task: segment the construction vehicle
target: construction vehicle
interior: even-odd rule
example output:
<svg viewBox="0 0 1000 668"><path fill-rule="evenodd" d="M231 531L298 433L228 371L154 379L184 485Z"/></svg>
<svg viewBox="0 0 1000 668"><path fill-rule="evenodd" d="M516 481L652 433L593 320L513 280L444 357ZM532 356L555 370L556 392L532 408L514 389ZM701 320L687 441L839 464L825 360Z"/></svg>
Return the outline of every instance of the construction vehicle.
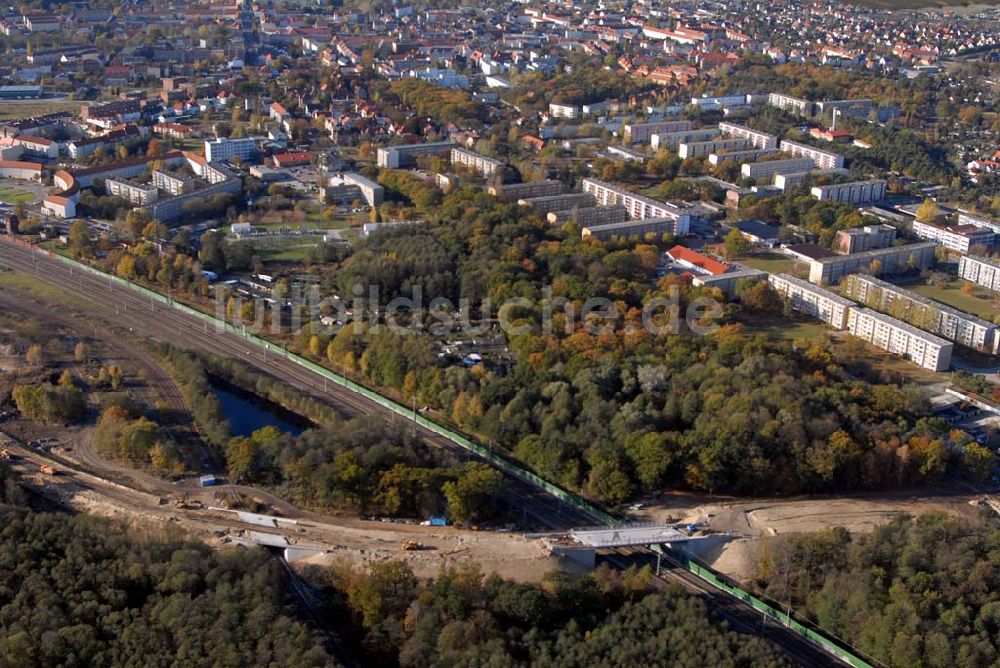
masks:
<svg viewBox="0 0 1000 668"><path fill-rule="evenodd" d="M0 459L7 460L11 460L13 457L12 453L8 450L7 449L3 449L1 450L0 451Z"/></svg>
<svg viewBox="0 0 1000 668"><path fill-rule="evenodd" d="M401 544L401 549L405 551L412 551L419 550L423 547L421 543L415 540L411 539L405 539Z"/></svg>
<svg viewBox="0 0 1000 668"><path fill-rule="evenodd" d="M174 500L174 506L179 509L190 510L200 510L204 508L204 506L200 501L194 500L190 500L186 498L179 498Z"/></svg>
<svg viewBox="0 0 1000 668"><path fill-rule="evenodd" d="M52 476L57 475L55 470L51 465L42 464L39 469L41 473L45 475Z"/></svg>

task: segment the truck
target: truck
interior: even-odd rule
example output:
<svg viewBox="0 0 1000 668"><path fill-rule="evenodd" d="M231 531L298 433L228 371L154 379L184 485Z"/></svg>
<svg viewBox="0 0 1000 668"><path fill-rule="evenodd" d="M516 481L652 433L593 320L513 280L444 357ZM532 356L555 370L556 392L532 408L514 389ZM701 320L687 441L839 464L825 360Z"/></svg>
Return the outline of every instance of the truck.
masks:
<svg viewBox="0 0 1000 668"><path fill-rule="evenodd" d="M216 476L210 474L208 475L202 475L199 479L200 486L204 487L215 486L218 482Z"/></svg>
<svg viewBox="0 0 1000 668"><path fill-rule="evenodd" d="M39 469L41 474L52 476L56 475L56 471L51 465L42 464Z"/></svg>

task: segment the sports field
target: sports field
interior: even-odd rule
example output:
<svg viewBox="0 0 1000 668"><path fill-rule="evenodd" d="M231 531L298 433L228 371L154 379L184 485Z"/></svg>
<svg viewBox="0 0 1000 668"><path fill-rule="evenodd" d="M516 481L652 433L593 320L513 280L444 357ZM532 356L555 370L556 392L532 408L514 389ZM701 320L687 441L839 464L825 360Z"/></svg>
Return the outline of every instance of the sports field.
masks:
<svg viewBox="0 0 1000 668"><path fill-rule="evenodd" d="M0 201L11 204L15 204L19 202L29 203L34 201L38 198L35 194L15 187L8 187L0 186Z"/></svg>

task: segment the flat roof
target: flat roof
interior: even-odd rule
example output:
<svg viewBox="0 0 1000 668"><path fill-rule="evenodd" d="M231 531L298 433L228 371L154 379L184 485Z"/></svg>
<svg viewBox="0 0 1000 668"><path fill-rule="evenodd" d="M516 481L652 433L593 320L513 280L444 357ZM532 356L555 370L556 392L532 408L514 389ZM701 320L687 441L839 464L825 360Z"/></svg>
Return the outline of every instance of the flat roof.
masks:
<svg viewBox="0 0 1000 668"><path fill-rule="evenodd" d="M869 315L885 324L906 332L924 340L925 341L943 347L953 346L953 343L895 318L866 307L854 306L851 310L859 314L865 315Z"/></svg>
<svg viewBox="0 0 1000 668"><path fill-rule="evenodd" d="M871 284L894 293L911 300L937 309L945 313L958 317L986 328L995 328L995 324L973 315L936 301L914 292L868 274L860 273L852 275Z"/></svg>
<svg viewBox="0 0 1000 668"><path fill-rule="evenodd" d="M839 305L846 307L857 307L857 303L836 293L816 285L810 282L788 274L780 273L772 276L799 287L805 291L822 296Z"/></svg>
<svg viewBox="0 0 1000 668"><path fill-rule="evenodd" d="M569 532L570 536L585 546L595 548L606 548L657 544L688 541L693 538L670 525L655 525L651 526L612 528L588 530L576 530Z"/></svg>

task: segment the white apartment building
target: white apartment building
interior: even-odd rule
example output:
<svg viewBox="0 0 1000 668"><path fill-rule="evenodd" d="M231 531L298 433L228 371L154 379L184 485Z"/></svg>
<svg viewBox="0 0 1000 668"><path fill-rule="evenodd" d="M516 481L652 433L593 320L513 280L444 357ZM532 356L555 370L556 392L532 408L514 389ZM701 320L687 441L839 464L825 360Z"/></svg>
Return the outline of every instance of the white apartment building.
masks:
<svg viewBox="0 0 1000 668"><path fill-rule="evenodd" d="M205 159L209 162L220 162L235 157L243 161L248 160L256 153L256 140L252 138L243 138L237 139L220 138L213 140L205 140L204 146Z"/></svg>
<svg viewBox="0 0 1000 668"><path fill-rule="evenodd" d="M830 325L839 330L847 328L847 319L849 310L856 305L852 301L823 288L812 284L806 281L784 273L768 275L768 281L771 286L782 298L791 303L793 309L806 314Z"/></svg>
<svg viewBox="0 0 1000 668"><path fill-rule="evenodd" d="M867 180L819 186L814 186L809 193L821 201L833 201L842 203L867 204L884 200L886 189L886 182L882 180Z"/></svg>
<svg viewBox="0 0 1000 668"><path fill-rule="evenodd" d="M571 193L559 195L536 197L517 200L520 206L529 206L542 216L546 216L550 212L569 210L575 208L589 208L595 206L595 199L590 193Z"/></svg>
<svg viewBox="0 0 1000 668"><path fill-rule="evenodd" d="M778 93L769 93L767 103L782 110L797 114L804 116L812 115L814 106L812 102L802 99Z"/></svg>
<svg viewBox="0 0 1000 668"><path fill-rule="evenodd" d="M580 117L580 111L579 107L572 105L566 105L554 103L550 103L549 108L549 113L552 118L576 119Z"/></svg>
<svg viewBox="0 0 1000 668"><path fill-rule="evenodd" d="M680 232L681 226L680 218L648 218L646 219L593 225L582 227L581 232L581 238L593 238L604 241L617 237L635 237L644 238L650 234L658 236L669 233L675 236L679 236L687 232ZM689 222L684 222L684 230L688 228Z"/></svg>
<svg viewBox="0 0 1000 668"><path fill-rule="evenodd" d="M713 153L708 156L709 163L713 165L718 165L728 160L738 164L757 160L761 158L772 154L777 153L777 149L749 149L745 150L739 150Z"/></svg>
<svg viewBox="0 0 1000 668"><path fill-rule="evenodd" d="M812 160L808 158L790 158L742 164L741 169L741 176L752 179L769 179L775 175L782 174L798 173L811 170L814 165Z"/></svg>
<svg viewBox="0 0 1000 668"><path fill-rule="evenodd" d="M903 356L921 367L935 371L946 371L950 366L950 360L954 347L952 343L932 334L927 333L895 318L861 307L854 307L849 310L847 328L850 333L881 349L891 353Z"/></svg>
<svg viewBox="0 0 1000 668"><path fill-rule="evenodd" d="M660 202L595 178L585 178L582 182L583 192L592 194L597 203L602 206L609 206L620 205L625 207L631 219L649 219L668 218L676 221L676 236L682 236L688 234L694 214L691 209L673 204Z"/></svg>
<svg viewBox="0 0 1000 668"><path fill-rule="evenodd" d="M845 275L858 272L870 272L875 261L880 265L882 273L889 274L900 273L907 270L921 270L934 265L936 244L932 242L921 242L902 246L895 246L845 255L837 255L811 260L809 278L810 283L825 285L836 283Z"/></svg>
<svg viewBox="0 0 1000 668"><path fill-rule="evenodd" d="M916 327L958 344L984 352L995 354L998 345L996 325L973 315L963 312L882 280L866 274L852 274L843 281L842 295L881 312L890 314Z"/></svg>
<svg viewBox="0 0 1000 668"><path fill-rule="evenodd" d="M451 149L450 160L453 165L458 164L468 167L484 176L488 176L505 166L505 162L484 156L473 151L462 148L456 147Z"/></svg>
<svg viewBox="0 0 1000 668"><path fill-rule="evenodd" d="M653 134L666 134L687 131L692 129L692 122L688 120L674 120L657 122L624 124L623 129L623 135L626 142L634 144L637 143L643 143L649 140Z"/></svg>
<svg viewBox="0 0 1000 668"><path fill-rule="evenodd" d="M692 142L686 142L678 144L678 154L681 159L705 157L714 152L729 150L741 150L746 149L750 144L748 139L716 139L715 140Z"/></svg>
<svg viewBox="0 0 1000 668"><path fill-rule="evenodd" d="M796 142L786 140L782 140L779 146L780 150L796 157L806 157L812 160L816 168L823 169L840 168L844 166L844 159L842 155L820 149Z"/></svg>
<svg viewBox="0 0 1000 668"><path fill-rule="evenodd" d="M835 169L813 170L786 174L778 173L774 175L773 185L783 191L787 189L801 186L810 178L815 178L825 176L831 176L848 175L848 170L841 168L833 168Z"/></svg>
<svg viewBox="0 0 1000 668"><path fill-rule="evenodd" d="M915 220L912 224L912 232L920 238L935 242L947 248L964 254L968 253L971 247L978 246L988 247L993 245L997 234L991 229L968 224L963 225L943 227L929 223L925 223Z"/></svg>
<svg viewBox="0 0 1000 668"><path fill-rule="evenodd" d="M628 221L628 211L622 206L597 206L593 207L580 208L549 212L546 217L550 224L558 225L569 222L573 222L582 227L622 223Z"/></svg>
<svg viewBox="0 0 1000 668"><path fill-rule="evenodd" d="M708 140L720 135L720 130L713 128L705 128L703 129L678 131L659 133L654 133L650 135L650 143L651 147L654 151L662 148L668 150L674 150L678 148L681 143Z"/></svg>
<svg viewBox="0 0 1000 668"><path fill-rule="evenodd" d="M132 204L138 206L143 206L154 203L158 200L158 192L156 187L152 186L130 183L126 181L114 179L105 179L105 192L110 195L120 197Z"/></svg>
<svg viewBox="0 0 1000 668"><path fill-rule="evenodd" d="M962 255L959 262L958 274L961 278L994 291L1000 292L1000 262L993 259L966 255Z"/></svg>
<svg viewBox="0 0 1000 668"><path fill-rule="evenodd" d="M331 201L348 204L356 200L364 200L370 207L377 207L382 204L384 196L384 188L378 184L357 173L348 172L328 175L323 195Z"/></svg>
<svg viewBox="0 0 1000 668"><path fill-rule="evenodd" d="M402 145L377 148L377 163L379 167L396 169L412 165L417 157L431 155L448 155L452 149L456 147L455 142L436 142L428 143Z"/></svg>
<svg viewBox="0 0 1000 668"><path fill-rule="evenodd" d="M726 122L720 122L718 126L721 132L732 137L747 139L754 148L767 149L777 149L778 145L778 138L770 134L753 130L744 126Z"/></svg>
<svg viewBox="0 0 1000 668"><path fill-rule="evenodd" d="M526 199L536 197L558 195L564 193L564 184L560 181L553 179L511 184L504 184L489 187L487 192L502 200L515 202L521 199Z"/></svg>

